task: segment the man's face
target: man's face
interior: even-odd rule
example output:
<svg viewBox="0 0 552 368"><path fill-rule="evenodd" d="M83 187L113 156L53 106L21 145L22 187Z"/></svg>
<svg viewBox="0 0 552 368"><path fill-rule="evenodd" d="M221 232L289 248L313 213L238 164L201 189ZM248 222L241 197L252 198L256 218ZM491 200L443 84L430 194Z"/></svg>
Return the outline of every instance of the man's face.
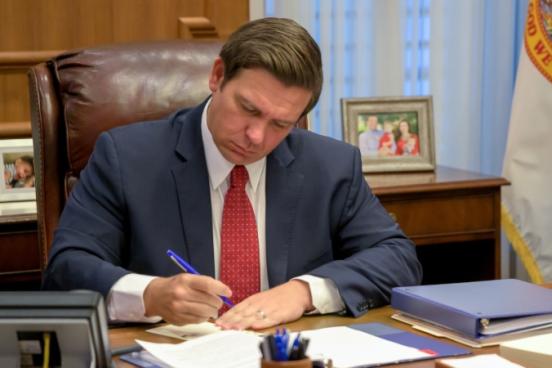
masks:
<svg viewBox="0 0 552 368"><path fill-rule="evenodd" d="M268 72L262 69L243 69L236 76L221 87L223 82L224 66L221 58L216 58L209 80L209 86L212 92L212 99L209 107L207 124L216 145L223 156L229 161L238 165L250 164L268 155L291 131L309 102L312 94L309 90L295 86L286 86Z"/></svg>
<svg viewBox="0 0 552 368"><path fill-rule="evenodd" d="M377 128L377 123L378 121L377 116L374 116L372 115L368 117L368 121L367 123L370 130L376 130Z"/></svg>

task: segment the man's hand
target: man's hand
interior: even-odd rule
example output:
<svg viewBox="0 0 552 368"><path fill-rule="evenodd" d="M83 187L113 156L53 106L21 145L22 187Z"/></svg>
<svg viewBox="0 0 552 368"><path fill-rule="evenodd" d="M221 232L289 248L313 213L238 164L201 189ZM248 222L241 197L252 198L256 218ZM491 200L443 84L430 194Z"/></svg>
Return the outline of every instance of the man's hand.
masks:
<svg viewBox="0 0 552 368"><path fill-rule="evenodd" d="M297 280L291 280L286 283L269 290L255 294L247 298L240 303L229 310L216 321L216 324L224 329L262 329L298 319L307 311L313 310L312 301L309 285L303 281Z"/></svg>
<svg viewBox="0 0 552 368"><path fill-rule="evenodd" d="M147 317L154 316L159 316L169 323L177 325L202 322L210 318L217 318L218 314L218 309L223 305L219 295L230 297L232 292L226 285L219 281L207 276L195 275L184 273L168 278L159 277L152 280L145 290L144 295L145 312Z"/></svg>

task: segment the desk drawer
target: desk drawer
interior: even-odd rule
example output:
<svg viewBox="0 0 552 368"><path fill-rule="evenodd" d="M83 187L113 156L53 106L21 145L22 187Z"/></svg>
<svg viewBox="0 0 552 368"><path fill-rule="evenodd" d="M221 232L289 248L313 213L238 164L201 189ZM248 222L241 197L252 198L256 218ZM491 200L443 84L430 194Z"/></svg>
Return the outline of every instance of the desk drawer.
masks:
<svg viewBox="0 0 552 368"><path fill-rule="evenodd" d="M37 235L36 231L31 231L29 232L20 232L0 234L0 275L7 273L21 272L41 269L40 268L39 253L37 242Z"/></svg>
<svg viewBox="0 0 552 368"><path fill-rule="evenodd" d="M495 197L493 193L488 194L464 195L433 195L390 198L380 197L381 202L384 206L395 218L407 235L414 239L418 237L445 236L449 234L457 235L471 233L493 233L496 226L494 216Z"/></svg>

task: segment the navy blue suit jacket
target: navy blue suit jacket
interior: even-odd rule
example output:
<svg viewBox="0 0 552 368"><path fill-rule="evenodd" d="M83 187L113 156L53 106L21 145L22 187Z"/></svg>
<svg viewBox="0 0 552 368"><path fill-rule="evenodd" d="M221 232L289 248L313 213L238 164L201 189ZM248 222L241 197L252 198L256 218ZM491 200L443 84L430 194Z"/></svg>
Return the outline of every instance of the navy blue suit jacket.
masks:
<svg viewBox="0 0 552 368"><path fill-rule="evenodd" d="M43 285L47 289L94 289L106 295L117 280L129 272L170 277L179 271L165 254L169 247L183 256L202 274L214 276L211 211L208 176L201 134L201 116L204 104L193 109L180 111L165 120L133 124L108 131L99 137L94 151L66 205L56 232ZM309 274L334 280L349 313L356 316L373 307L388 303L391 287L416 284L421 281L421 268L417 260L413 243L406 237L371 192L362 175L360 152L353 146L300 129L296 129L267 157L266 188L266 253L269 284L273 287L299 275Z"/></svg>

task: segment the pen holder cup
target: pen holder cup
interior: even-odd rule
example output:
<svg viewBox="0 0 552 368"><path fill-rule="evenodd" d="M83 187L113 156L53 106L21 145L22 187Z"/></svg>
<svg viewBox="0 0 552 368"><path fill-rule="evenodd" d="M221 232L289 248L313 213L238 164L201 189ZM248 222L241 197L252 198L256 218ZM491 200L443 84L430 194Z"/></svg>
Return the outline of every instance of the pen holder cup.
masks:
<svg viewBox="0 0 552 368"><path fill-rule="evenodd" d="M268 361L261 358L261 368L312 368L312 361L308 358L298 360L280 361Z"/></svg>

